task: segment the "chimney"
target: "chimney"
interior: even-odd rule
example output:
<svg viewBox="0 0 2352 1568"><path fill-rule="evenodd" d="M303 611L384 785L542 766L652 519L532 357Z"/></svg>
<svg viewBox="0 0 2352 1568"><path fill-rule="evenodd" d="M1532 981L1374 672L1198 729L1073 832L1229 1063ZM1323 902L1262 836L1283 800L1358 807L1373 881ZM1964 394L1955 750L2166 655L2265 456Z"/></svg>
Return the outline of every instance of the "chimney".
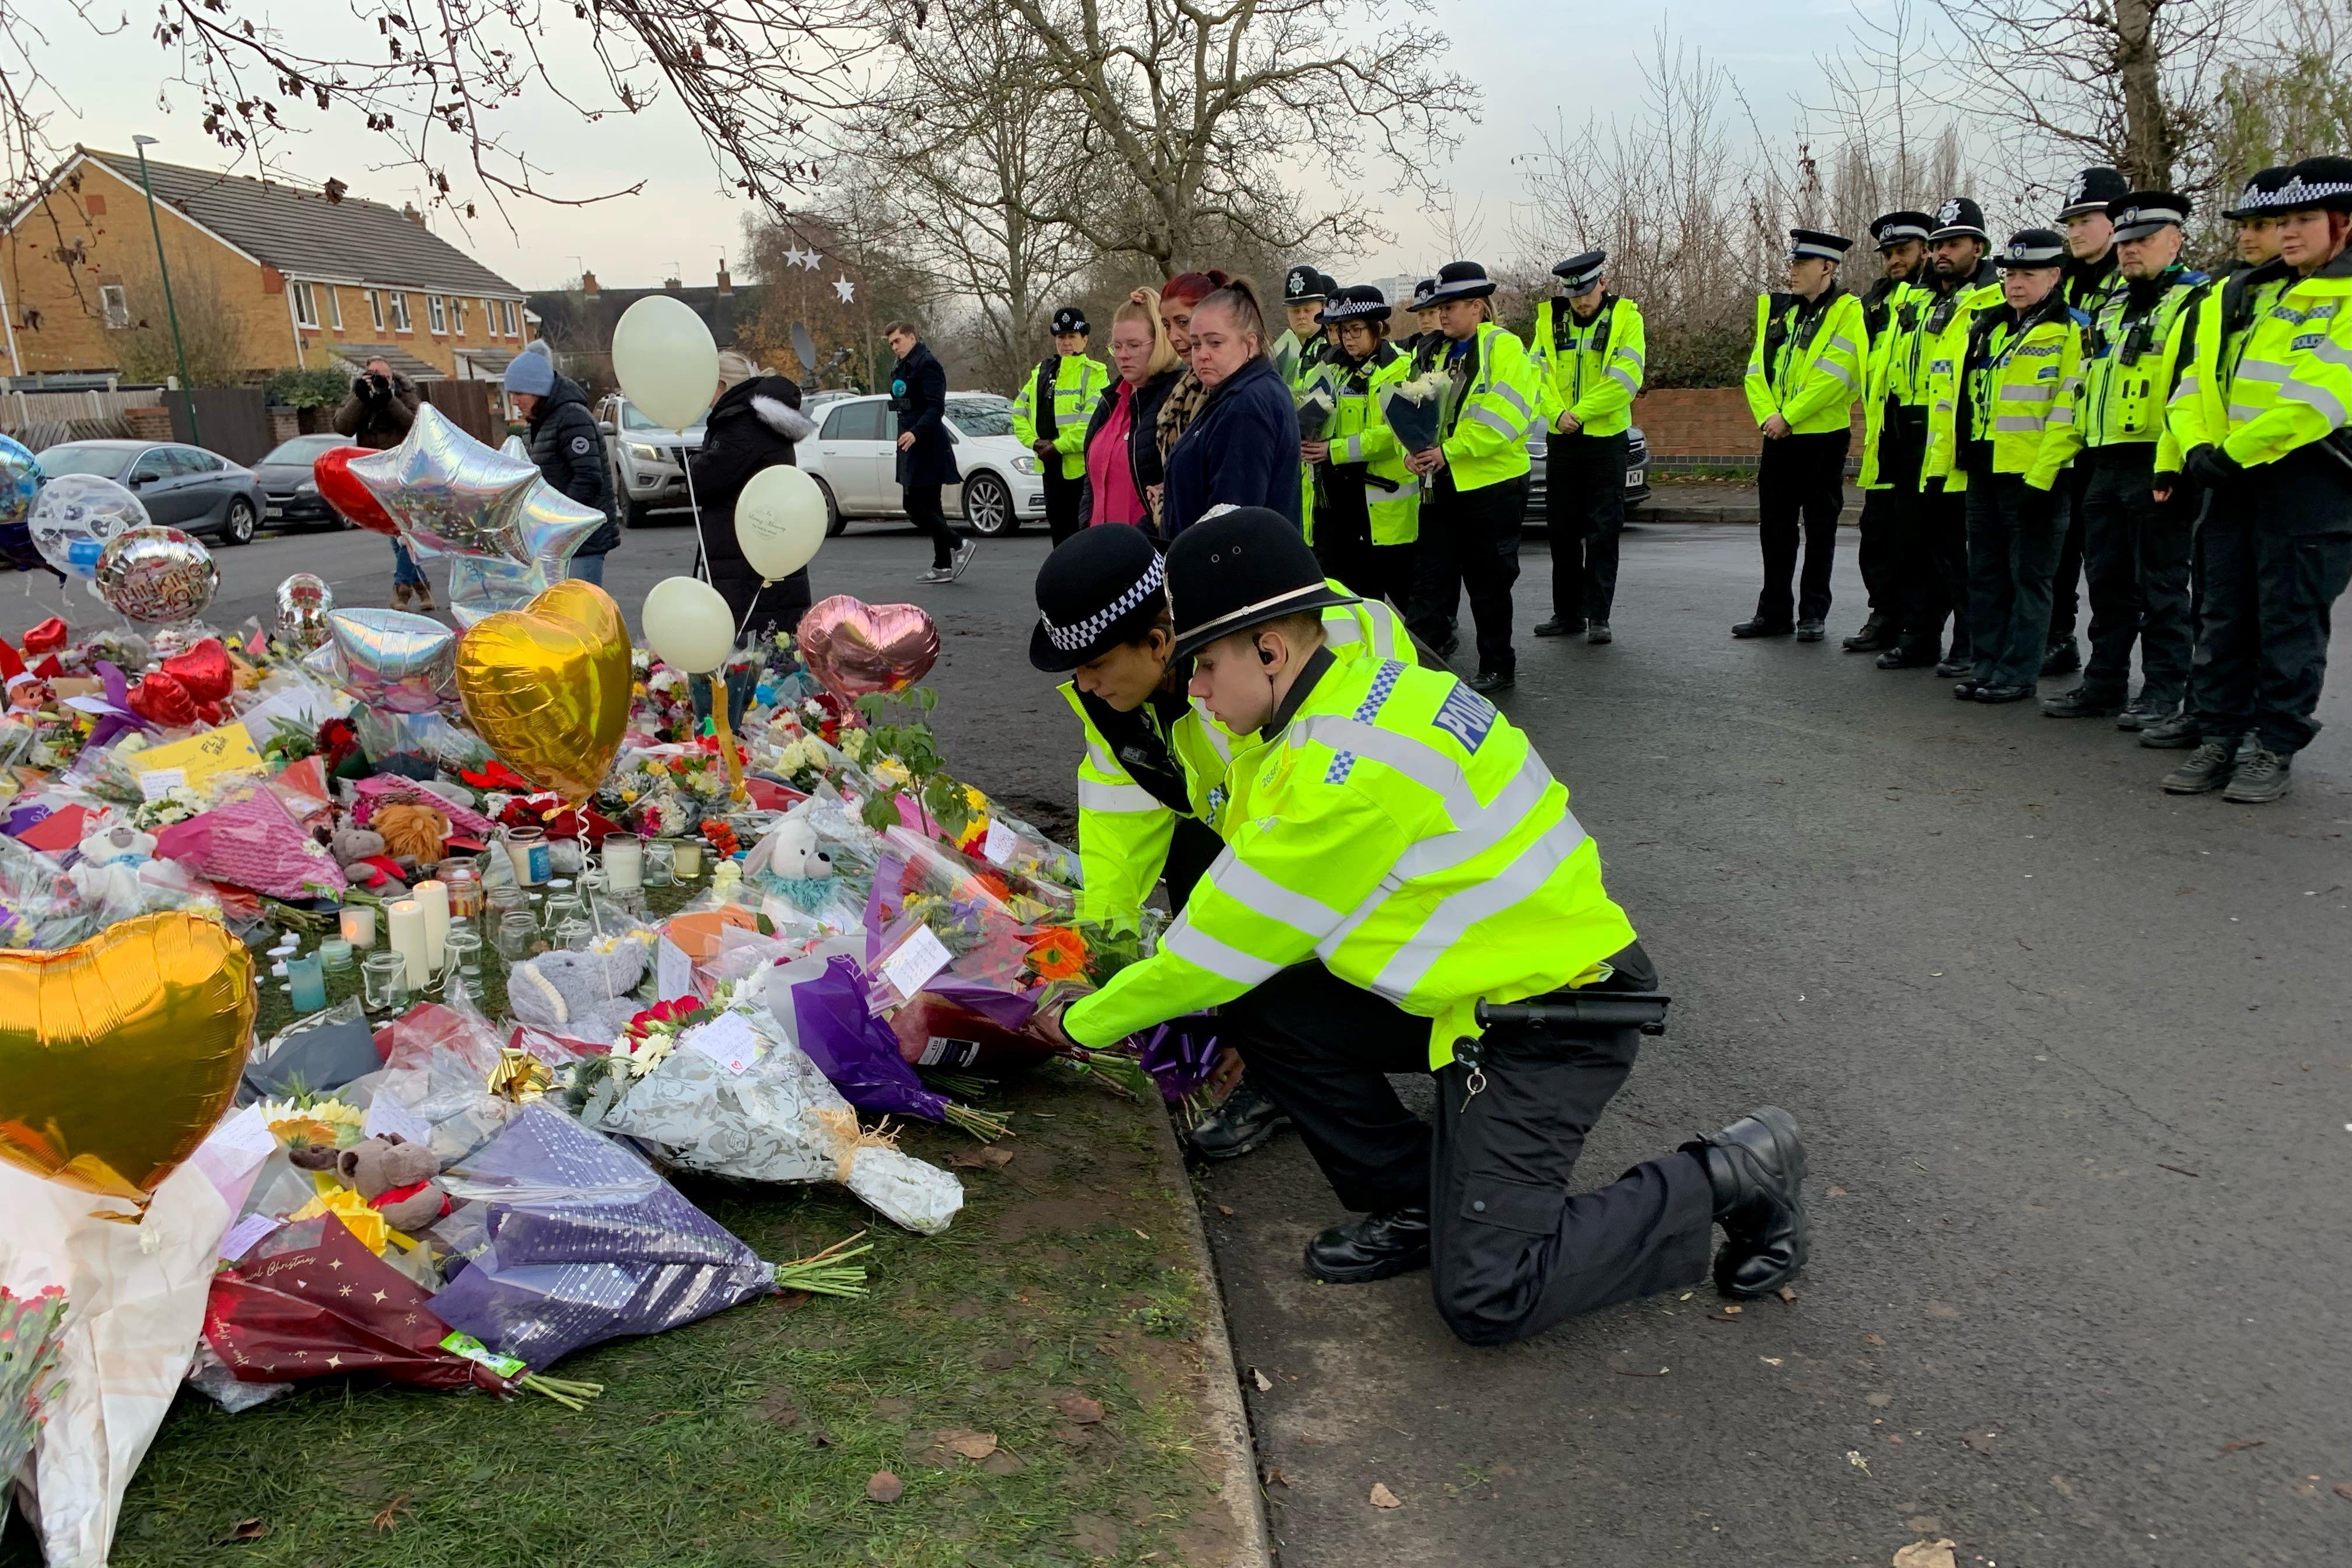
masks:
<svg viewBox="0 0 2352 1568"><path fill-rule="evenodd" d="M595 276L592 270L583 270L581 279L581 292L587 298L595 298L601 290Z"/></svg>
<svg viewBox="0 0 2352 1568"><path fill-rule="evenodd" d="M426 226L426 218L413 204L404 203L402 211L403 216L409 221L422 226Z"/></svg>
<svg viewBox="0 0 2352 1568"><path fill-rule="evenodd" d="M730 272L723 261L719 267L717 272L717 291L721 296L730 296L733 293Z"/></svg>
<svg viewBox="0 0 2352 1568"><path fill-rule="evenodd" d="M682 281L678 277L672 275L664 279L664 289L672 292L678 292L682 287Z"/></svg>

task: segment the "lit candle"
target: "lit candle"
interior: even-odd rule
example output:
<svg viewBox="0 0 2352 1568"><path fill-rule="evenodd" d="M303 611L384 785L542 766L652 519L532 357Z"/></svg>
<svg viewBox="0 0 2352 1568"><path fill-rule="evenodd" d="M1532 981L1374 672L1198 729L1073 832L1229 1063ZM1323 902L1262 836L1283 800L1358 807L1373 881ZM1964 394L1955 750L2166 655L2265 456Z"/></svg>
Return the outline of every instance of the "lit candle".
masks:
<svg viewBox="0 0 2352 1568"><path fill-rule="evenodd" d="M340 918L341 938L357 951L371 950L374 945L376 934L376 910L373 906L354 905L342 908Z"/></svg>
<svg viewBox="0 0 2352 1568"><path fill-rule="evenodd" d="M690 879L699 875L701 863L702 847L698 840L680 840L675 848L675 872L680 879Z"/></svg>
<svg viewBox="0 0 2352 1568"><path fill-rule="evenodd" d="M428 879L416 883L411 896L424 912L426 962L436 973L445 957L445 944L450 923L449 900L446 884L437 879Z"/></svg>
<svg viewBox="0 0 2352 1568"><path fill-rule="evenodd" d="M643 842L638 837L613 833L603 843L603 864L608 879L608 889L614 893L636 892L642 886Z"/></svg>
<svg viewBox="0 0 2352 1568"><path fill-rule="evenodd" d="M415 900L403 900L387 906L388 942L390 949L404 958L406 981L413 991L420 991L433 972L427 957L425 910Z"/></svg>

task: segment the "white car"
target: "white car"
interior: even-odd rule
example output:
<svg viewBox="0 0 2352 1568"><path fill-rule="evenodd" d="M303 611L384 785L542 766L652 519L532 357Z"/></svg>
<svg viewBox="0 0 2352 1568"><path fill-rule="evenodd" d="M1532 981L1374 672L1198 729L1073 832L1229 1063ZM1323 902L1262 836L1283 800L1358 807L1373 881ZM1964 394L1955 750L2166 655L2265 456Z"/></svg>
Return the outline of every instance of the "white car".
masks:
<svg viewBox="0 0 2352 1568"><path fill-rule="evenodd" d="M963 483L947 488L942 503L946 511L984 537L1013 534L1024 521L1045 516L1044 481L1038 459L1011 434L1012 404L1003 397L990 394L950 393L945 405L946 422ZM897 420L887 395L868 395L837 398L808 411L820 421L817 434L796 446L796 464L816 479L827 500L829 534L840 534L852 520L904 520L896 465Z"/></svg>

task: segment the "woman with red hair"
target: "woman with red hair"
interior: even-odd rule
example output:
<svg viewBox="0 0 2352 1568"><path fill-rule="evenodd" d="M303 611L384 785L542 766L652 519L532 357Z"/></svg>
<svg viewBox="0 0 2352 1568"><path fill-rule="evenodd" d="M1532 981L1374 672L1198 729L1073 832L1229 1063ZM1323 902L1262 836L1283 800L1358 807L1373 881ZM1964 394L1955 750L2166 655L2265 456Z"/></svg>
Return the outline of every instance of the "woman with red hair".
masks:
<svg viewBox="0 0 2352 1568"><path fill-rule="evenodd" d="M1189 367L1192 352L1190 323L1193 309L1210 294L1228 286L1232 278L1222 268L1212 268L1202 271L1186 271L1170 279L1160 291L1159 310L1171 346L1185 367L1161 404L1157 417L1157 442L1162 464L1208 397L1208 390Z"/></svg>

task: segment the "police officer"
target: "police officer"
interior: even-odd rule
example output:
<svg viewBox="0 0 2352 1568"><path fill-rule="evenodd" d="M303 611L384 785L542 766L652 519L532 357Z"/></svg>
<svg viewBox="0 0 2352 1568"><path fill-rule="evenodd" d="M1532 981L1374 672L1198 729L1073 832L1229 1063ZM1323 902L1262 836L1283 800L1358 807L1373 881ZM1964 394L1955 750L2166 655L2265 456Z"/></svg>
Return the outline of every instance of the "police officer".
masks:
<svg viewBox="0 0 2352 1568"><path fill-rule="evenodd" d="M1632 404L1642 388L1646 364L1646 334L1638 304L1607 290L1606 252L1591 249L1555 265L1560 293L1538 306L1528 351L1538 378L1538 415L1548 431L1547 490L1552 555L1552 617L1534 628L1539 638L1584 632L1589 644L1612 641L1610 621L1617 576Z"/></svg>
<svg viewBox="0 0 2352 1568"><path fill-rule="evenodd" d="M1324 438L1302 444L1302 454L1316 470L1319 497L1307 535L1328 575L1364 598L1408 603L1412 586L1414 543L1418 537L1421 479L1405 467L1405 454L1381 407L1382 389L1408 378L1408 359L1387 339L1391 309L1377 286L1362 285L1335 289L1322 310L1327 327L1339 334L1339 350L1324 369L1335 408Z"/></svg>
<svg viewBox="0 0 2352 1568"><path fill-rule="evenodd" d="M1926 441L1926 404L1916 386L1895 374L1905 363L1898 346L1915 336L1930 294L1926 285L1927 240L1934 221L1925 213L1905 210L1883 215L1871 225L1872 238L1882 261L1883 274L1861 298L1870 346L1864 396L1865 433L1859 483L1865 492L1859 523L1858 563L1868 597L1868 614L1859 632L1842 640L1845 652L1879 652L1897 646L1903 626L1906 571L1918 571L1917 473Z"/></svg>
<svg viewBox="0 0 2352 1568"><path fill-rule="evenodd" d="M1284 301L1287 316L1286 329L1267 349L1285 380L1296 388L1301 376L1321 356L1313 349L1320 341L1319 311L1330 290L1324 275L1309 264L1294 264L1285 275Z"/></svg>
<svg viewBox="0 0 2352 1568"><path fill-rule="evenodd" d="M2188 472L2213 491L2199 541L2204 589L2189 706L2200 744L2161 784L2170 794L2224 792L2224 799L2251 805L2276 801L2292 789L2292 758L2315 737L2333 603L2352 578L2352 258L2345 249L2352 224L2352 158L2305 158L2262 205L2278 216L2279 258L2226 281L2212 310L2200 311L2195 353L2173 412ZM2241 761L2238 739L2251 730L2253 749Z"/></svg>
<svg viewBox="0 0 2352 1568"><path fill-rule="evenodd" d="M1445 340L1437 324L1436 307L1431 300L1438 284L1434 277L1418 279L1413 288L1408 308L1415 325L1415 331L1398 345L1412 361L1412 375L1419 376L1433 368L1442 353Z"/></svg>
<svg viewBox="0 0 2352 1568"><path fill-rule="evenodd" d="M2054 718L2116 717L2127 731L2173 717L2184 700L2190 652L2189 560L2195 510L2188 489L2158 474L2158 454L2171 384L2167 350L2177 317L2205 276L2179 261L2189 202L2173 192L2134 192L2110 207L2118 262L2117 283L2098 296L2084 337L2084 378L2077 413L2084 441L2084 546L2090 605L2090 656L2082 682L2072 691L2042 701L2042 712ZM2128 691L2134 642L2138 644L2143 683L2137 700Z"/></svg>
<svg viewBox="0 0 2352 1568"><path fill-rule="evenodd" d="M1853 407L1862 397L1869 337L1859 300L1836 282L1837 269L1853 241L1821 230L1791 229L1788 268L1790 291L1759 296L1755 338L1745 380L1747 397L1765 438L1758 472L1759 526L1764 583L1753 617L1732 627L1736 638L1797 635L1801 641L1822 641L1831 601L1831 578ZM1796 570L1801 521L1804 562L1800 597L1791 605L1790 581Z"/></svg>
<svg viewBox="0 0 2352 1568"><path fill-rule="evenodd" d="M1053 351L1034 368L1013 403L1013 433L1037 456L1044 484L1047 521L1053 542L1059 544L1084 526L1081 500L1085 482L1085 435L1089 419L1110 378L1106 365L1085 355L1090 330L1082 310L1067 306L1056 310L1051 322Z"/></svg>
<svg viewBox="0 0 2352 1568"><path fill-rule="evenodd" d="M2118 282L2118 264L2109 208L2130 195L2129 182L2113 166L2096 166L2081 170L2066 188L2057 221L2065 237L2067 255L2062 290L2067 303L2086 322L2096 314L2101 301ZM2049 677L2080 669L2081 654L2075 639L2085 545L2085 498L2092 473L2088 465L2075 466L2066 492L2067 531L2054 581L2050 643L2041 673Z"/></svg>

